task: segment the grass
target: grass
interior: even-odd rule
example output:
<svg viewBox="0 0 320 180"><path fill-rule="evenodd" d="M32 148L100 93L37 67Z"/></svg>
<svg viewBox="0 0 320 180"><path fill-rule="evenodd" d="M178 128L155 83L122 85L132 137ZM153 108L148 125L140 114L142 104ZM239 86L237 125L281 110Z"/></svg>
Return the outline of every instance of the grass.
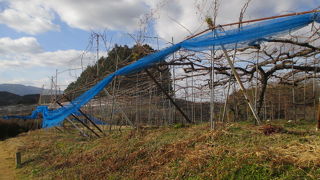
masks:
<svg viewBox="0 0 320 180"><path fill-rule="evenodd" d="M320 133L314 130L315 124L304 122L294 122L290 123L279 121L271 124L285 128L286 132L266 135L262 132L261 127L252 125L248 123L235 123L226 125L215 131L210 131L208 123L183 127L179 126L145 129L137 131L125 130L121 132L115 131L102 138L96 139L87 139L79 136L75 133L59 133L52 130L37 130L12 139L8 139L7 143L14 141L20 141L19 149L22 151L24 163L19 172L23 179L143 179L315 179L320 178Z"/></svg>

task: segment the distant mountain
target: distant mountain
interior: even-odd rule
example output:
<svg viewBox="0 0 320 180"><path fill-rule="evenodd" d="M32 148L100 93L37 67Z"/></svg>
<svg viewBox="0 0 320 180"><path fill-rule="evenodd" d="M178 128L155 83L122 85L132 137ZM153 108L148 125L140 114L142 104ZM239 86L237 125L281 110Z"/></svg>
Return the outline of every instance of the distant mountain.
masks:
<svg viewBox="0 0 320 180"><path fill-rule="evenodd" d="M44 89L32 86L27 86L19 84L0 84L0 91L13 93L14 94L21 96L32 94L41 94L46 95L51 94L49 89ZM59 91L58 94L64 93L63 92L63 91Z"/></svg>
<svg viewBox="0 0 320 180"><path fill-rule="evenodd" d="M4 92L0 91L0 106L6 106L10 105L25 104L25 105L32 104L37 104L39 100L40 95L38 94L34 94L21 96L8 92Z"/></svg>
<svg viewBox="0 0 320 180"><path fill-rule="evenodd" d="M19 84L0 84L0 91L4 91L12 93L16 95L23 96L23 95L34 94L41 94L42 90L42 88L35 87L31 86L27 86Z"/></svg>

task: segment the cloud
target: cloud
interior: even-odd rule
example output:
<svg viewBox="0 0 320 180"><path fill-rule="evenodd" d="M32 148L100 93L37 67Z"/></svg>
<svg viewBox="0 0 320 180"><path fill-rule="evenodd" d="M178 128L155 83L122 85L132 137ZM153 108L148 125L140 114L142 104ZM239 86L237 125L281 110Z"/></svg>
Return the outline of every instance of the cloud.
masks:
<svg viewBox="0 0 320 180"><path fill-rule="evenodd" d="M139 28L140 19L148 10L148 6L141 0L98 0L94 1L82 0L30 0L27 2L24 0L3 0L9 5L0 14L0 23L4 24L17 31L32 34L36 34L52 30L59 30L59 26L53 22L58 18L67 24L71 27L86 30L98 30L105 29L129 31L133 31Z"/></svg>
<svg viewBox="0 0 320 180"><path fill-rule="evenodd" d="M70 49L72 50L61 50L49 52L45 52L30 54L17 54L15 55L11 54L1 55L0 58L0 66L4 69L30 68L34 67L43 68L63 68L65 69L71 66L78 67L82 66L80 62L82 57L83 51L75 50ZM92 60L93 54L94 53L90 53L92 56L87 56L83 58L84 66L89 65Z"/></svg>
<svg viewBox="0 0 320 180"><path fill-rule="evenodd" d="M213 0L190 0L186 1L176 0L101 0L90 1L86 0L30 0L27 2L24 0L1 0L7 4L0 13L0 23L4 24L18 31L32 34L36 34L52 30L59 30L59 25L56 24L58 19L66 23L71 27L89 31L105 29L127 31L132 32L139 29L141 18L152 10L157 18L154 24L154 28L157 34L168 40L173 37L178 41L191 34L188 31L195 33L207 27L204 21L205 16L212 16L213 12ZM254 18L275 15L295 11L309 10L318 6L317 0L309 0L305 2L298 0L285 0L287 1L271 0L267 1L261 0L252 0L248 8L245 18ZM220 0L219 5L218 24L222 24L237 21L242 6L248 0L230 0L226 1Z"/></svg>
<svg viewBox="0 0 320 180"><path fill-rule="evenodd" d="M302 0L288 0L284 1L274 0L265 1L261 0L253 0L250 4L248 10L248 17L252 16L253 18L256 17L260 17L271 16L289 13L303 11L311 10L319 6L319 2L316 0L300 1Z"/></svg>
<svg viewBox="0 0 320 180"><path fill-rule="evenodd" d="M43 6L40 2L36 0L32 0L27 2L23 0L11 0L7 2L9 6L0 13L0 23L4 24L13 29L19 32L24 32L30 34L36 34L41 33L52 30L59 30L59 26L53 23L54 15L47 7Z"/></svg>
<svg viewBox="0 0 320 180"><path fill-rule="evenodd" d="M71 49L67 50L47 51L44 51L36 39L32 37L24 37L17 39L12 39L8 37L4 38L0 38L0 65L2 69L11 68L17 68L46 67L50 67L59 68L63 67L77 65L79 68L81 58L83 58L83 63L87 64L91 61L94 54L89 52L83 57L83 51L75 50ZM100 55L105 55L102 51Z"/></svg>
<svg viewBox="0 0 320 180"><path fill-rule="evenodd" d="M95 53L89 52L85 53L82 51L72 49L66 50L48 51L44 51L36 39L32 37L24 37L17 39L12 39L8 37L0 38L0 83L19 83L38 86L39 88L44 83L49 84L48 77L55 74L56 69L64 72L59 75L59 85L66 85L77 78L81 72L81 63L82 61L84 69L88 65L94 63L96 60ZM106 56L106 52L100 52L100 56ZM61 86L62 90L67 86Z"/></svg>
<svg viewBox="0 0 320 180"><path fill-rule="evenodd" d="M121 30L128 31L132 31L138 28L141 16L147 12L148 8L142 1L138 0L133 1L131 0L98 0L94 1L82 0L52 0L47 2L48 6L49 6L59 15L62 20L72 27L86 30L103 29Z"/></svg>
<svg viewBox="0 0 320 180"><path fill-rule="evenodd" d="M19 53L25 54L26 53L35 53L43 51L40 45L37 40L33 37L24 37L17 39L12 39L8 37L3 37L5 38L0 38L0 55L4 55L8 54Z"/></svg>
<svg viewBox="0 0 320 180"><path fill-rule="evenodd" d="M193 33L199 32L207 28L204 18L208 16L212 17L213 13L213 1L204 1L198 0L182 1L176 0L166 1L160 0L149 2L146 0L146 3L152 8L156 9L157 21L156 19L154 28L158 35L170 42L173 36L176 42L180 41L191 34L184 28L186 28ZM297 12L301 11L310 10L320 5L316 0L303 1L295 0L285 0L287 1L271 0L267 1L261 0L252 0L245 15L245 19L251 19L271 16L293 12ZM246 0L230 0L226 1L220 0L218 13L217 24L224 24L238 21L239 17L240 11Z"/></svg>

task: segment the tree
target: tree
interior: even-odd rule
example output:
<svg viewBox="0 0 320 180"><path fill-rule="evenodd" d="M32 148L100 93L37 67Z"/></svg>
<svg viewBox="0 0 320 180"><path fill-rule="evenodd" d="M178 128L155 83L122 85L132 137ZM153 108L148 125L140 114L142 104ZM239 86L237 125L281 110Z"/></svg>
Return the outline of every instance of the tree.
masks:
<svg viewBox="0 0 320 180"><path fill-rule="evenodd" d="M295 86L310 79L319 79L320 66L319 68L320 61L319 57L320 51L320 30L314 25L310 25L310 26L295 32L292 32L285 36L276 38L265 39L259 44L243 48L239 48L235 50L229 50L229 54L235 61L235 67L241 78L241 81L248 87L254 87L257 94L257 111L260 116L264 101L265 96L267 89L267 85L271 83L284 84ZM179 79L189 78L192 72L194 76L201 76L208 77L211 71L210 61L213 59L215 64L214 67L216 79L214 82L214 86L226 89L231 84L235 84L235 79L231 71L230 67L227 63L223 52L216 51L214 58L212 58L209 52L195 53L192 55L184 55L169 63L172 65L184 65L185 76ZM210 82L201 86L210 87ZM234 92L238 90L235 88Z"/></svg>
<svg viewBox="0 0 320 180"><path fill-rule="evenodd" d="M146 45L135 45L131 48L125 45L123 46L115 45L115 47L108 53L108 57L101 57L96 64L89 66L82 72L80 76L76 81L69 84L65 91L66 94L72 94L75 96L77 96L84 92L106 76L127 65L128 65L149 54L155 52L151 46L144 44ZM116 78L113 83L118 85L120 89L126 89L134 86L138 77L142 81L150 81L149 77L143 72L140 72L136 74L128 75L123 78ZM161 82L165 89L170 91L171 88L170 73L169 69L164 65L162 68L154 67L149 70L157 77L157 79ZM162 79L165 79L166 81L159 80L159 75L160 71L162 75ZM97 77L97 63L99 64L99 71ZM107 87L109 90L114 86L110 85ZM139 92L139 88L135 91ZM160 93L160 90L157 91Z"/></svg>

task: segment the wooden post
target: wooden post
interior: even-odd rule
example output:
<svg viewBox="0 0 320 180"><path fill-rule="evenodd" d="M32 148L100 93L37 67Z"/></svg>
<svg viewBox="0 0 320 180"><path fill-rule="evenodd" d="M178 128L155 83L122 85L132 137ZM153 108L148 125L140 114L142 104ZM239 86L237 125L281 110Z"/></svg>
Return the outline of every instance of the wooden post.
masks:
<svg viewBox="0 0 320 180"><path fill-rule="evenodd" d="M76 124L72 122L72 120L67 117L66 120L70 122L79 132L80 130L80 134L84 136L85 137L89 137L84 131L79 128Z"/></svg>
<svg viewBox="0 0 320 180"><path fill-rule="evenodd" d="M90 124L93 124L103 135L107 135L93 122L94 121L90 119L92 118L90 118L80 109L78 109L79 112L88 120L90 120L88 121L92 123ZM71 99L67 97L67 96L63 94L64 97L73 105L74 105L71 100Z"/></svg>
<svg viewBox="0 0 320 180"><path fill-rule="evenodd" d="M21 152L16 152L15 156L16 168L20 168L21 166Z"/></svg>
<svg viewBox="0 0 320 180"><path fill-rule="evenodd" d="M171 102L184 117L187 122L192 123L193 123L189 118L183 111L174 101L170 96L162 87L158 81L157 83L157 81L147 69L145 69L145 70L147 74L154 82L158 87L167 97Z"/></svg>
<svg viewBox="0 0 320 180"><path fill-rule="evenodd" d="M260 119L255 110L254 107L251 102L246 92L245 88L242 83L238 74L236 71L236 70L226 50L223 45L221 46L225 56L229 64L236 79L245 98L256 120L258 125L260 124Z"/></svg>
<svg viewBox="0 0 320 180"><path fill-rule="evenodd" d="M88 129L94 134L98 137L100 138L100 136L92 129L86 124L82 121L76 116L72 113L70 114L79 122ZM59 106L64 107L60 102L56 101L56 102Z"/></svg>

